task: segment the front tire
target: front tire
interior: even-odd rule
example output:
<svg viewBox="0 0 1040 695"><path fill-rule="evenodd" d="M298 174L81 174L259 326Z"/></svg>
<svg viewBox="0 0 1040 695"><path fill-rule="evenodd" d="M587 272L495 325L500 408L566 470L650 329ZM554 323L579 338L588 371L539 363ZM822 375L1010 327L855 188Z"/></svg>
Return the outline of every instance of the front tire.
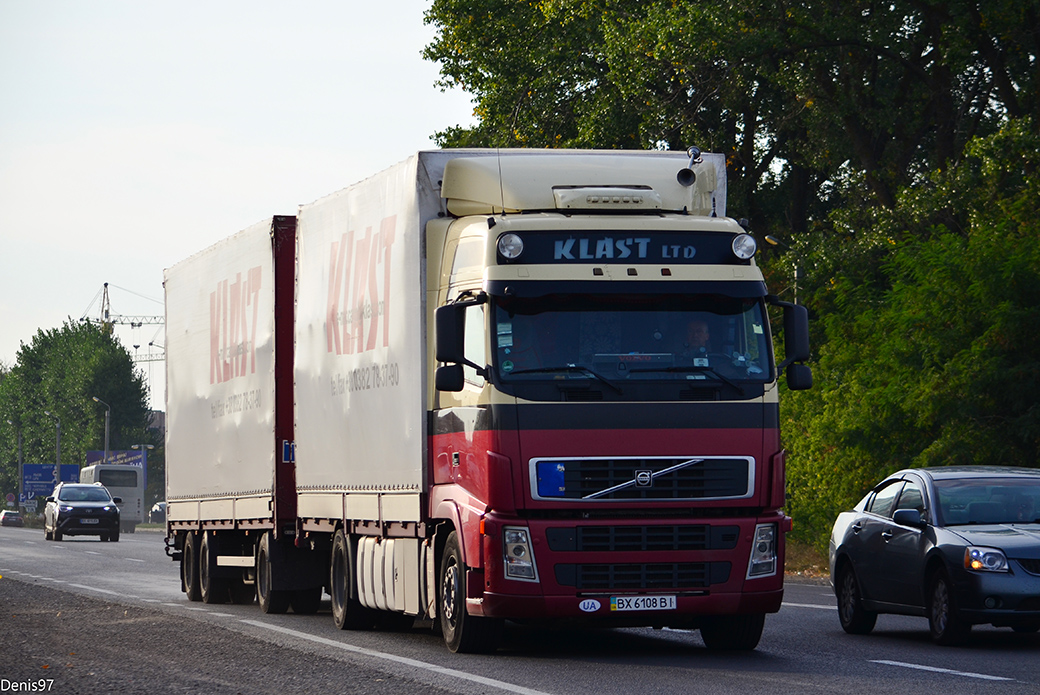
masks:
<svg viewBox="0 0 1040 695"><path fill-rule="evenodd" d="M746 651L754 650L759 642L764 628L765 614L753 614L751 615L719 616L712 618L700 628L701 636L707 648L711 650Z"/></svg>
<svg viewBox="0 0 1040 695"><path fill-rule="evenodd" d="M937 644L948 646L961 644L967 640L972 626L959 617L953 592L953 586L946 571L940 569L933 577L930 584L928 614L930 630L932 638Z"/></svg>
<svg viewBox="0 0 1040 695"><path fill-rule="evenodd" d="M357 630L370 629L374 621L374 613L357 600L355 547L342 529L336 532L333 542L330 565L330 577L329 584L334 622L339 629Z"/></svg>
<svg viewBox="0 0 1040 695"><path fill-rule="evenodd" d="M444 640L449 650L455 653L493 653L501 640L504 624L503 620L468 615L466 611L466 571L457 533L453 530L448 536L440 564L439 583L439 620Z"/></svg>
<svg viewBox="0 0 1040 695"><path fill-rule="evenodd" d="M851 565L845 565L839 573L837 585L837 598L840 624L846 633L856 635L870 634L876 624L878 613L866 610L862 604L862 596L857 578Z"/></svg>

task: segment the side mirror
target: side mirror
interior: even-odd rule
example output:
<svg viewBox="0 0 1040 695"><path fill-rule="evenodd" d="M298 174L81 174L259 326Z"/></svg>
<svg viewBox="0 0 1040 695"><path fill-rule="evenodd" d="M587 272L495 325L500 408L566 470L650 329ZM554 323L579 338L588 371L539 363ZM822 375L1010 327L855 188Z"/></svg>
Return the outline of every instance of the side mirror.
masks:
<svg viewBox="0 0 1040 695"><path fill-rule="evenodd" d="M789 364L786 369L786 377L787 385L790 390L807 390L811 388L813 383L812 372L809 366L802 364Z"/></svg>
<svg viewBox="0 0 1040 695"><path fill-rule="evenodd" d="M48 496L47 498L46 496L46 502L54 502L55 500L56 499L52 496Z"/></svg>
<svg viewBox="0 0 1040 695"><path fill-rule="evenodd" d="M923 528L926 524L922 517L921 512L916 509L898 509L893 515L893 521L899 525Z"/></svg>
<svg viewBox="0 0 1040 695"><path fill-rule="evenodd" d="M464 375L462 365L458 364L449 365L438 367L435 373L435 386L438 391L458 392L463 390L464 382Z"/></svg>
<svg viewBox="0 0 1040 695"><path fill-rule="evenodd" d="M121 504L123 501L121 497L113 497L113 502L117 504Z"/></svg>
<svg viewBox="0 0 1040 695"><path fill-rule="evenodd" d="M463 349L465 326L465 305L459 304L451 304L437 308L435 312L435 358L438 362L455 363L461 363L464 359Z"/></svg>
<svg viewBox="0 0 1040 695"><path fill-rule="evenodd" d="M805 306L794 304L784 304L784 313L785 363L801 362L809 359L810 355L808 320L808 312Z"/></svg>

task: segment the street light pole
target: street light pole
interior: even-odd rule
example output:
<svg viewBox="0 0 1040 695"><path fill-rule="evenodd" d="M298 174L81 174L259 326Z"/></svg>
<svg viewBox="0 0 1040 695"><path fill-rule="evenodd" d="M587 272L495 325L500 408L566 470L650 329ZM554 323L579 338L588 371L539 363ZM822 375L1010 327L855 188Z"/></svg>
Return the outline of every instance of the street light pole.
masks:
<svg viewBox="0 0 1040 695"><path fill-rule="evenodd" d="M44 411L45 414L55 420L56 424L56 459L54 476L55 482L55 487L61 481L60 474L61 433L61 427L60 418L59 418L48 411Z"/></svg>
<svg viewBox="0 0 1040 695"><path fill-rule="evenodd" d="M92 400L105 406L106 410L105 419L104 457L102 463L107 463L109 452L109 438L110 418L111 408L108 404L97 397L95 395Z"/></svg>
<svg viewBox="0 0 1040 695"><path fill-rule="evenodd" d="M768 243L774 246L781 246L789 250L795 258L793 268L794 275L793 292L794 304L798 304L798 282L802 275L802 270L800 266L798 253L790 246L778 238L770 235L766 235L765 239Z"/></svg>

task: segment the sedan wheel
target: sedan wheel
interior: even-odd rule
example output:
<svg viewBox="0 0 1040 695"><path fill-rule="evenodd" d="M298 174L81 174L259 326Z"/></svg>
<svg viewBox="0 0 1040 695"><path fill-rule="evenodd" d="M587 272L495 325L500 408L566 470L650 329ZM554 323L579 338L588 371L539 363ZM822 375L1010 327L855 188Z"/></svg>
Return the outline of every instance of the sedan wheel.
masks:
<svg viewBox="0 0 1040 695"><path fill-rule="evenodd" d="M940 570L935 574L930 585L928 614L931 634L934 641L939 644L949 646L963 643L970 633L971 625L965 622L958 616L951 583L948 576L944 570Z"/></svg>
<svg viewBox="0 0 1040 695"><path fill-rule="evenodd" d="M862 598L855 573L851 565L845 565L840 572L837 584L837 597L840 623L847 633L861 635L870 633L875 626L878 613L864 609L862 605Z"/></svg>

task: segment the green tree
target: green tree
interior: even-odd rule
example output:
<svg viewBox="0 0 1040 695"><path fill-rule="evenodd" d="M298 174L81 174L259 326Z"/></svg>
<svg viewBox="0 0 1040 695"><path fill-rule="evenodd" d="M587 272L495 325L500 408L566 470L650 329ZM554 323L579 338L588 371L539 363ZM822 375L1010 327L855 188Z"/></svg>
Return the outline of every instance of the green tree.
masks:
<svg viewBox="0 0 1040 695"><path fill-rule="evenodd" d="M59 329L39 330L29 345L23 343L17 354L14 366L0 376L0 448L4 454L0 466L0 491L16 491L18 487L16 464L17 432L22 433L24 462L29 463L54 463L56 450L56 421L44 412L48 411L61 422L61 463L84 465L87 451L104 448L104 407L92 400L95 396L111 406L110 449L127 448L136 443L152 443L147 428L147 389L143 376L135 368L129 352L115 339L96 324L68 321Z"/></svg>
<svg viewBox="0 0 1040 695"><path fill-rule="evenodd" d="M1005 118L1037 113L1038 0L994 0L986 3L919 0L782 3L770 0L696 2L613 0L435 0L425 18L439 31L424 56L441 64L442 86L461 88L473 94L478 124L470 129L455 127L437 134L440 144L452 146L610 147L683 149L691 144L728 155L731 208L752 219L759 231L790 230L797 234L829 226L827 213L844 205L893 206L897 191L952 163L970 138L994 132Z"/></svg>
<svg viewBox="0 0 1040 695"><path fill-rule="evenodd" d="M836 275L827 304L832 309L819 320L824 339L817 351L814 391L788 394L782 414L792 458L789 473L801 535L822 545L835 514L850 505L883 476L903 467L956 464L998 464L1036 467L1040 453L1040 347L1034 331L1040 320L1040 138L1029 120L1015 120L995 135L971 142L958 166L930 177L927 184L903 192L892 210L878 216L870 234L878 247L891 247L874 278Z"/></svg>

